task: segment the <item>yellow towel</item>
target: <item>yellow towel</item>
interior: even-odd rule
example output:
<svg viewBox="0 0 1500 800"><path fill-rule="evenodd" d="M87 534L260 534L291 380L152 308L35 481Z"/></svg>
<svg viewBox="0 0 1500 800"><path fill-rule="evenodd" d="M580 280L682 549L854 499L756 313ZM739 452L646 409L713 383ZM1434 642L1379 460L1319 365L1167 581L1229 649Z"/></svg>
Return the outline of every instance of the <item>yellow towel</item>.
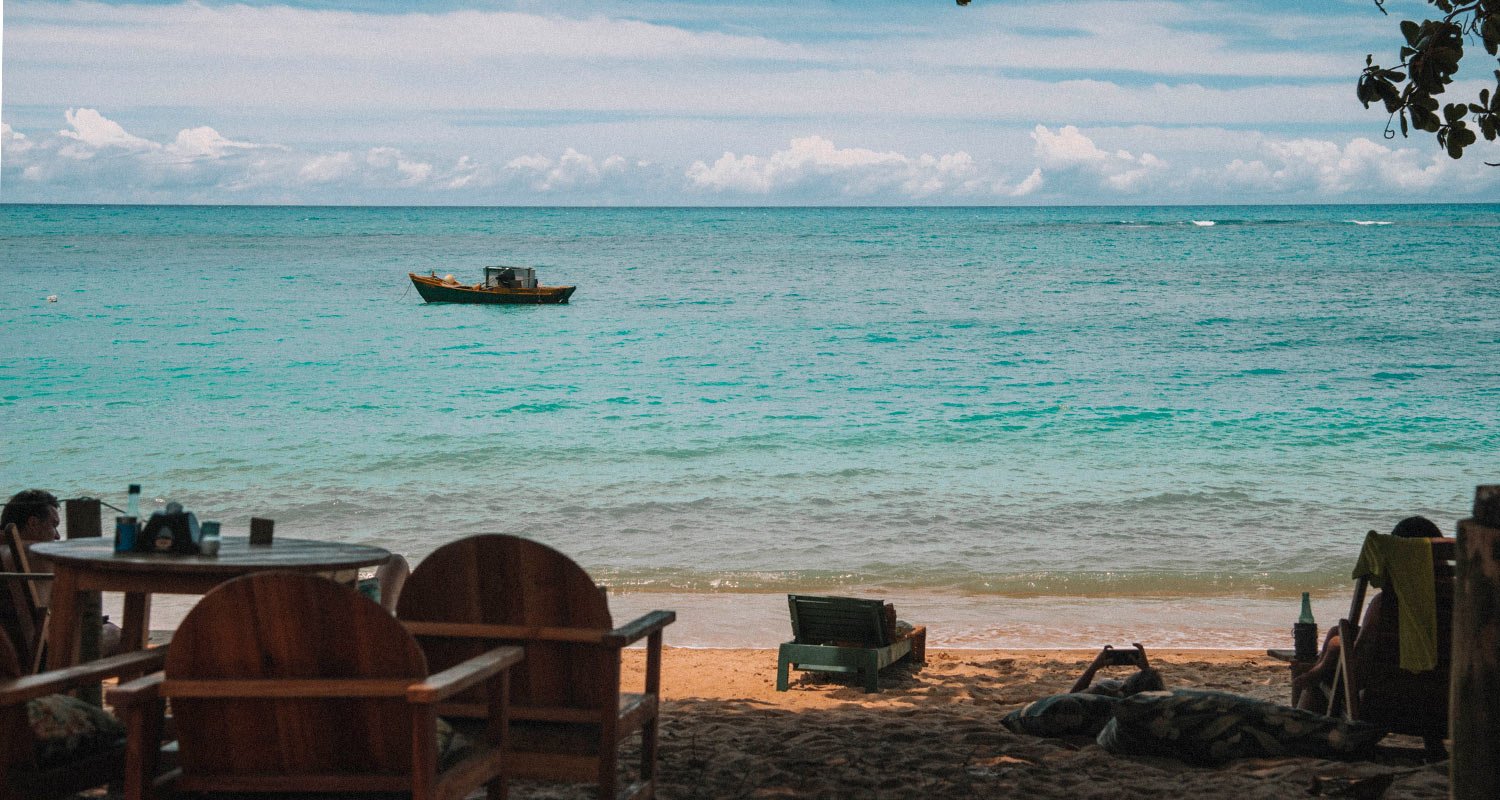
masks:
<svg viewBox="0 0 1500 800"><path fill-rule="evenodd" d="M1380 589L1391 588L1397 596L1399 609L1398 626L1400 649L1400 666L1405 670L1417 672L1434 669L1438 662L1436 604L1431 542L1424 538L1406 538L1369 531L1353 571L1353 578L1368 577L1371 585Z"/></svg>

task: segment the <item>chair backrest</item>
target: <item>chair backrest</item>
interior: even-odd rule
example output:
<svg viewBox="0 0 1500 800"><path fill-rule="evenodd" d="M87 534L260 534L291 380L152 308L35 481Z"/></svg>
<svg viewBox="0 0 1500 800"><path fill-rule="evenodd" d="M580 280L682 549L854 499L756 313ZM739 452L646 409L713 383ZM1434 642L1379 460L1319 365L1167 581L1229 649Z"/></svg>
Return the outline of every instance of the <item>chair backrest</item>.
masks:
<svg viewBox="0 0 1500 800"><path fill-rule="evenodd" d="M315 576L269 572L249 575L226 582L204 596L177 627L165 664L166 687L178 728L183 775L218 776L252 774L308 775L361 773L402 774L411 771L413 735L405 698L253 699L199 699L173 695L173 681L253 681L257 679L402 679L416 682L428 674L426 661L415 640L379 605L352 589Z"/></svg>
<svg viewBox="0 0 1500 800"><path fill-rule="evenodd" d="M34 763L34 749L32 729L29 724L26 708L22 705L0 708L0 776L9 767ZM0 636L0 681L23 676L15 651L7 637Z"/></svg>
<svg viewBox="0 0 1500 800"><path fill-rule="evenodd" d="M1456 570L1457 544L1454 538L1430 538L1432 553L1437 621L1438 672L1446 677L1450 660L1454 578ZM1366 675L1379 673L1383 667L1395 668L1399 653L1398 639L1395 634L1398 623L1396 606L1382 604L1378 629L1373 630L1368 626L1361 627L1354 648L1354 653ZM1356 588L1356 599L1362 603L1368 579L1360 578ZM1395 595L1398 605L1402 600L1393 588L1388 591ZM1362 621L1360 616L1350 616L1351 621Z"/></svg>
<svg viewBox="0 0 1500 800"><path fill-rule="evenodd" d="M34 672L40 659L45 611L41 604L36 581L16 578L3 580L0 590L0 624L11 644L18 663L28 672ZM0 572L19 574L33 572L25 544L14 524L8 524L0 533Z"/></svg>
<svg viewBox="0 0 1500 800"><path fill-rule="evenodd" d="M604 632L613 628L605 596L581 567L557 550L532 540L509 535L485 534L457 540L441 547L422 560L407 579L397 605L397 616L401 621L471 623ZM612 710L618 698L616 653L593 645L519 638L497 641L525 645L527 657L511 670L511 706L516 714L526 707L560 707ZM475 640L419 637L433 670L444 669L495 645Z"/></svg>
<svg viewBox="0 0 1500 800"><path fill-rule="evenodd" d="M882 647L892 644L885 616L885 605L881 600L825 596L792 595L788 599L794 639L798 644L821 645L831 644L868 647Z"/></svg>

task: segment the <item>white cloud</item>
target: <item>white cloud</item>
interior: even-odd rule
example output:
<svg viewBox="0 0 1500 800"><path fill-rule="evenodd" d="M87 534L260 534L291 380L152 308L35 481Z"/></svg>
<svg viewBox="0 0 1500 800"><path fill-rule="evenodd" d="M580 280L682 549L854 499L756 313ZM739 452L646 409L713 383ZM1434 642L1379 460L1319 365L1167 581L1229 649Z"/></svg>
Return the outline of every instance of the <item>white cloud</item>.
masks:
<svg viewBox="0 0 1500 800"><path fill-rule="evenodd" d="M565 191L582 187L595 186L611 176L621 175L627 170L627 162L622 156L612 155L597 164L594 158L569 147L556 161L541 155L521 156L507 163L506 170L510 177L519 179L537 192Z"/></svg>
<svg viewBox="0 0 1500 800"><path fill-rule="evenodd" d="M1003 192L1012 197L1024 197L1034 192L1043 186L1044 180L1041 168L1037 166L1029 176L1013 187Z"/></svg>
<svg viewBox="0 0 1500 800"><path fill-rule="evenodd" d="M164 144L136 135L94 109L71 109L66 130L30 136L5 123L0 127L6 200L50 202L285 202L682 204L695 202L834 203L957 203L1222 202L1225 197L1250 202L1311 202L1488 199L1500 191L1500 171L1450 160L1435 149L1396 148L1358 136L1344 142L1308 137L1275 138L1255 131L1224 136L1226 151L1201 146L1220 129L1098 128L1036 126L1029 132L1033 149L1006 147L1007 159L979 158L964 150L913 154L892 148L842 147L823 134L798 137L768 154L726 152L716 160L684 160L675 165L615 153L595 155L571 146L553 154L542 152L437 157L391 146L310 150L228 138L209 126L184 128ZM1169 145L1171 160L1141 148Z"/></svg>
<svg viewBox="0 0 1500 800"><path fill-rule="evenodd" d="M1500 183L1495 177L1473 172L1439 152L1422 153L1410 148L1394 149L1364 138L1356 138L1343 145L1327 140L1300 138L1283 140L1267 140L1262 144L1259 158L1249 160L1235 159L1215 173L1198 176L1227 191L1255 191L1293 193L1331 199L1358 199L1367 192L1401 192L1420 197L1453 193L1460 197Z"/></svg>
<svg viewBox="0 0 1500 800"><path fill-rule="evenodd" d="M780 190L802 188L854 197L872 196L889 190L909 199L922 199L957 188L973 193L979 185L977 168L971 156L963 151L937 156L926 154L913 158L894 152L880 152L863 148L839 148L831 141L818 135L792 140L787 148L766 157L725 153L711 166L702 161L694 162L685 173L690 186L698 189L764 195Z"/></svg>
<svg viewBox="0 0 1500 800"><path fill-rule="evenodd" d="M65 112L65 118L71 128L58 131L58 135L76 142L67 146L62 150L63 154L73 158L86 159L103 149L116 148L132 151L154 150L162 148L158 144L128 133L117 123L102 116L97 110L85 108L70 109Z"/></svg>
<svg viewBox="0 0 1500 800"><path fill-rule="evenodd" d="M249 149L261 146L252 143L231 141L221 135L211 127L203 126L197 128L181 130L173 142L165 146L165 152L185 159L208 158L220 158L233 149Z"/></svg>
<svg viewBox="0 0 1500 800"><path fill-rule="evenodd" d="M34 145L24 134L14 131L8 123L0 123L0 153L9 154L13 156L17 156L31 149Z"/></svg>
<svg viewBox="0 0 1500 800"><path fill-rule="evenodd" d="M434 166L430 163L409 159L398 149L390 147L374 147L366 155L366 163L379 169L394 169L402 176L397 185L414 186L422 184L433 174Z"/></svg>
<svg viewBox="0 0 1500 800"><path fill-rule="evenodd" d="M299 177L304 181L311 183L326 183L336 181L348 176L353 172L355 164L353 155L348 152L336 152L312 157L302 164L298 172Z"/></svg>
<svg viewBox="0 0 1500 800"><path fill-rule="evenodd" d="M1098 176L1103 187L1119 193L1133 193L1144 189L1154 178L1166 175L1170 164L1147 152L1138 157L1123 149L1107 152L1097 147L1092 140L1073 125L1062 126L1055 134L1045 126L1037 125L1032 134L1035 144L1035 155L1044 166L1054 169L1076 170Z"/></svg>

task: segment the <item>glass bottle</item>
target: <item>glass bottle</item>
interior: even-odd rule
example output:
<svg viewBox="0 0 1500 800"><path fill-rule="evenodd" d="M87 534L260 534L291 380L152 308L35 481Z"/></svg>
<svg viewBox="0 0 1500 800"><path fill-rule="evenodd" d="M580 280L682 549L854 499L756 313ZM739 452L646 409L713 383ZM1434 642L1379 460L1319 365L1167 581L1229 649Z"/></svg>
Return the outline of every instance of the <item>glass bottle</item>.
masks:
<svg viewBox="0 0 1500 800"><path fill-rule="evenodd" d="M129 484L127 507L124 516L139 519L140 496L141 488L140 484Z"/></svg>

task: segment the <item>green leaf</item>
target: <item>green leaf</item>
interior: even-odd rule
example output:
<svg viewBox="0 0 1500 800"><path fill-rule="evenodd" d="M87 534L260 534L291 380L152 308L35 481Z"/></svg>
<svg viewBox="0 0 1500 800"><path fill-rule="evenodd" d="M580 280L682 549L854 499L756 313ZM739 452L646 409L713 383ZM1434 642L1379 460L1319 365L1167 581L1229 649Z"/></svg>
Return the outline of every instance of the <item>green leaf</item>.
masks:
<svg viewBox="0 0 1500 800"><path fill-rule="evenodd" d="M1400 24L1400 28L1407 42L1415 47L1417 43L1417 38L1421 30L1417 23L1409 20L1403 20Z"/></svg>
<svg viewBox="0 0 1500 800"><path fill-rule="evenodd" d="M1381 70L1376 73L1381 78L1392 81L1403 81L1407 78L1404 73L1394 70Z"/></svg>
<svg viewBox="0 0 1500 800"><path fill-rule="evenodd" d="M1464 104L1447 104L1444 109L1444 117L1447 122L1451 124L1463 118L1466 114L1468 109Z"/></svg>
<svg viewBox="0 0 1500 800"><path fill-rule="evenodd" d="M1447 154L1453 159L1460 159L1462 155L1463 145L1459 144L1456 140L1450 138L1446 146Z"/></svg>
<svg viewBox="0 0 1500 800"><path fill-rule="evenodd" d="M1500 41L1500 18L1494 17L1489 17L1484 22L1480 30L1481 36L1488 42L1493 42Z"/></svg>
<svg viewBox="0 0 1500 800"><path fill-rule="evenodd" d="M1408 137L1408 124L1406 115L1403 111L1399 116L1400 128L1403 138Z"/></svg>

